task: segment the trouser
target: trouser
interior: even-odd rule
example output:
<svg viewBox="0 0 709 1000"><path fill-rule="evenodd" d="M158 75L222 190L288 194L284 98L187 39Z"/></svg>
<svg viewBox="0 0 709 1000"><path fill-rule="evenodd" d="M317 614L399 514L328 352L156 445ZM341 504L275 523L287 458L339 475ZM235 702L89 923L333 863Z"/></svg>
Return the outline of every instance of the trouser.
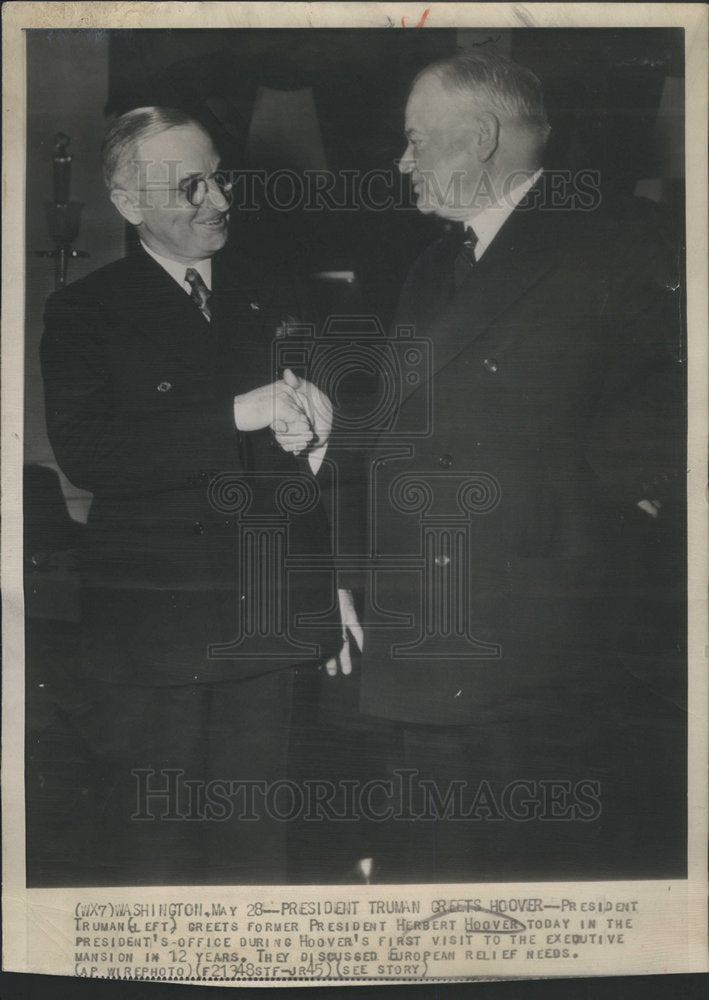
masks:
<svg viewBox="0 0 709 1000"><path fill-rule="evenodd" d="M322 690L305 690L299 678L301 742L291 762L301 781L310 780L336 790L331 801L321 800L310 821L294 827L293 874L301 881L362 882L354 867L358 859L371 858L373 882L488 882L686 877L686 716L681 707L641 678L637 658L594 655L586 672L579 672L565 689L536 690L511 713L502 705L498 721L449 726L413 724L357 715L357 676L322 678ZM343 720L341 708L350 697L350 717Z"/></svg>
<svg viewBox="0 0 709 1000"><path fill-rule="evenodd" d="M488 882L686 877L686 803L685 730L682 712L639 687L632 690L632 702L621 699L587 711L575 706L498 724L447 727L403 726L388 761L389 775L397 774L394 817L381 825L382 879L394 882Z"/></svg>
<svg viewBox="0 0 709 1000"><path fill-rule="evenodd" d="M95 826L89 841L89 862L97 871L98 884L203 884L278 883L285 880L286 825L269 799L269 789L285 777L291 705L292 670L283 670L236 682L159 687L118 684L96 684L78 724L96 756L101 783L96 795Z"/></svg>

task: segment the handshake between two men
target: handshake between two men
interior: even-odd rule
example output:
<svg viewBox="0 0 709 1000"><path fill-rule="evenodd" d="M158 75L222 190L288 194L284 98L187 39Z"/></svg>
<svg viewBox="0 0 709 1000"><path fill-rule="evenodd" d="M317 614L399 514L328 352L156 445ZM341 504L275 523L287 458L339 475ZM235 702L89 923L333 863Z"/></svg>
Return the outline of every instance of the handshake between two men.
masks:
<svg viewBox="0 0 709 1000"><path fill-rule="evenodd" d="M308 461L313 475L317 475L325 454L333 420L332 406L326 394L310 382L294 374L290 369L285 369L282 380L259 387L234 398L234 418L237 429L244 432L255 431L269 426L276 441L285 451L298 455L307 449ZM340 668L343 674L351 674L352 666L349 641L351 635L361 652L363 647L363 630L357 618L351 591L338 588L338 599L343 631L343 645L339 656L326 661L327 674L335 676Z"/></svg>
<svg viewBox="0 0 709 1000"><path fill-rule="evenodd" d="M270 427L276 440L284 450L297 455L309 447L309 460L313 473L317 473L323 458L332 426L333 412L329 399L322 391L308 381L295 375L290 369L286 369L281 380L268 384L236 397L234 401L234 416L236 425L239 430L248 432Z"/></svg>

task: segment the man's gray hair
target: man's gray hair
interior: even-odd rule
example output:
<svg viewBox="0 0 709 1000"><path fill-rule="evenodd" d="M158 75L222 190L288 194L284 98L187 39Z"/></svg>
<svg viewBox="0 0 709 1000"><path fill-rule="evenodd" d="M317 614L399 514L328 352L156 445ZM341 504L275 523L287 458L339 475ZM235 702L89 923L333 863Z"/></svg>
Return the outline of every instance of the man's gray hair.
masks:
<svg viewBox="0 0 709 1000"><path fill-rule="evenodd" d="M499 113L521 126L537 133L541 141L545 141L550 131L540 82L532 71L501 55L487 51L474 51L459 54L439 60L425 67L417 75L416 80L426 75L435 74L447 89L454 90L473 96L477 103Z"/></svg>
<svg viewBox="0 0 709 1000"><path fill-rule="evenodd" d="M181 109L151 106L134 109L118 117L107 132L102 146L103 174L106 185L110 190L117 186L117 178L134 157L135 150L138 144L162 132L175 127L191 125L203 126L190 115Z"/></svg>

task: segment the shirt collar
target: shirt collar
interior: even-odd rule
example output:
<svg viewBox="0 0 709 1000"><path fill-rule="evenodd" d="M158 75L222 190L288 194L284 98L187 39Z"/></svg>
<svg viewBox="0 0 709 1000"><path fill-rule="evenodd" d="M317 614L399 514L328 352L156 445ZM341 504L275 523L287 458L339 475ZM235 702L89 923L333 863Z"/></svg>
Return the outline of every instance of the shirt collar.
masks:
<svg viewBox="0 0 709 1000"><path fill-rule="evenodd" d="M212 260L209 258L188 264L175 261L158 254L150 248L141 240L141 247L187 292L192 291L185 281L186 268L191 267L198 271L210 292L212 287Z"/></svg>
<svg viewBox="0 0 709 1000"><path fill-rule="evenodd" d="M538 169L535 173L511 189L503 198L466 221L464 225L473 229L478 239L475 249L475 255L478 260L490 244L506 220L543 173L542 169Z"/></svg>

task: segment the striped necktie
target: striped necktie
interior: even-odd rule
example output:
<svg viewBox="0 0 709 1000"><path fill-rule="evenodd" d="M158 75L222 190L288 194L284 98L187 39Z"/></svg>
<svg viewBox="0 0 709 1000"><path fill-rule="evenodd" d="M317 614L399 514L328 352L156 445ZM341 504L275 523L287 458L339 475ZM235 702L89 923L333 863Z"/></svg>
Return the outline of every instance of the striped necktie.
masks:
<svg viewBox="0 0 709 1000"><path fill-rule="evenodd" d="M190 296L192 300L209 322L211 319L211 312L209 305L210 292L199 272L194 268L189 267L186 271L185 278L185 282L189 284L191 288Z"/></svg>
<svg viewBox="0 0 709 1000"><path fill-rule="evenodd" d="M478 238L472 227L468 226L465 231L464 238L454 262L454 283L456 291L469 275L477 263L475 255L475 248L478 242Z"/></svg>

